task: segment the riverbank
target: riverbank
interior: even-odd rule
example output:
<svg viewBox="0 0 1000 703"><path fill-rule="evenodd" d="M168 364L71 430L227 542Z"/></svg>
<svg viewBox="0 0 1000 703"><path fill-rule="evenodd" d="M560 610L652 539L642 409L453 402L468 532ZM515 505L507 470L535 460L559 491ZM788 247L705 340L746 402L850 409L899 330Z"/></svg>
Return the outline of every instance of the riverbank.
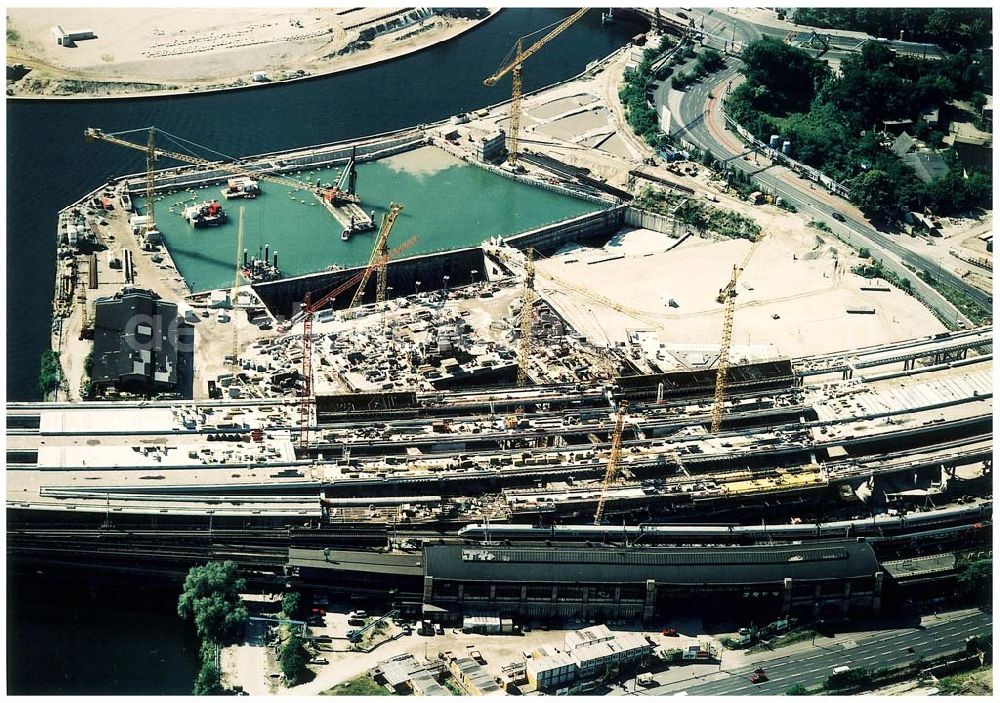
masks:
<svg viewBox="0 0 1000 703"><path fill-rule="evenodd" d="M7 19L7 96L16 99L112 99L212 93L307 80L355 70L420 52L451 40L495 17L501 8L487 8L482 18L379 8L294 10L218 8L177 11L109 8L87 9L11 9ZM71 33L84 24L94 28L94 38L77 40L72 48L59 45L51 32L58 26ZM12 72L10 66L24 67Z"/></svg>

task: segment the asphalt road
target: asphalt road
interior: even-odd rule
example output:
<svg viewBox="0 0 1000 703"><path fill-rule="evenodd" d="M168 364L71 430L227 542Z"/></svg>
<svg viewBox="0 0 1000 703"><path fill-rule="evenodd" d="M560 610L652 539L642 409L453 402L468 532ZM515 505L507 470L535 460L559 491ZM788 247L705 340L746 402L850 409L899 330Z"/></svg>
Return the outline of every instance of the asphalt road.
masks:
<svg viewBox="0 0 1000 703"><path fill-rule="evenodd" d="M730 56L728 68L691 87L683 93L679 104L670 105L668 101L669 90L664 86L656 91L657 111L667 101L674 120L672 133L704 149L710 150L714 156L741 170L751 173L758 181L795 206L801 212L825 222L852 245L865 246L892 271L909 279L915 291L946 318L972 326L972 322L934 289L917 278L907 267L930 271L946 284L963 292L988 310L992 305L992 297L929 260L897 243L892 236L877 230L864 220L852 205L780 167L760 166L742 157L750 153L733 132L724 139L708 123L713 120L719 125L721 118L719 111L728 83L738 78L737 60ZM722 48L720 38L748 43L761 36L761 27L717 13L704 13L705 29L712 34L708 42ZM833 217L833 211L844 215L844 221L838 222ZM694 13L698 25L702 15Z"/></svg>
<svg viewBox="0 0 1000 703"><path fill-rule="evenodd" d="M648 695L671 695L685 690L689 695L782 695L787 689L798 684L809 687L823 683L835 667L846 665L854 669L863 668L896 667L922 659L930 659L961 650L968 636L992 634L992 615L979 611L964 611L957 614L924 618L924 629L913 628L862 634L846 640L842 638L831 644L822 638L804 648L794 647L798 651L782 653L782 649L754 659L752 663L703 677L704 682L685 681L665 684L651 689L638 689L636 693ZM769 681L758 684L750 683L749 678L757 667L764 667Z"/></svg>

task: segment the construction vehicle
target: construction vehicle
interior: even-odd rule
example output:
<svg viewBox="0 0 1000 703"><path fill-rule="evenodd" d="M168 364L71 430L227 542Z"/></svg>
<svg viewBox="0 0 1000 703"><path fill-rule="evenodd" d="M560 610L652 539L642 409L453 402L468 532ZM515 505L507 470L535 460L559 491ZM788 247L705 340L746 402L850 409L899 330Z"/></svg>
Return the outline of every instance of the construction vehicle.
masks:
<svg viewBox="0 0 1000 703"><path fill-rule="evenodd" d="M721 428L730 352L736 296L736 284L743 271L764 240L765 235L763 230L754 241L751 247L740 263L734 267L730 280L725 287L721 289L716 301L724 304L723 326L717 370L713 405L711 415L711 433L717 433Z"/></svg>
<svg viewBox="0 0 1000 703"><path fill-rule="evenodd" d="M391 203L388 213L384 215L370 257L368 265L364 270L362 279L348 307L349 309L357 306L363 298L372 271L377 271L377 302L384 302L386 298L387 286L388 237L400 212L403 208L402 204Z"/></svg>
<svg viewBox="0 0 1000 703"><path fill-rule="evenodd" d="M363 279L370 277L371 273L380 263L384 263L411 247L417 241L415 236L385 254L384 258L373 262L346 281L313 301L311 292L307 292L303 301L300 313L303 321L302 342L302 382L300 412L299 453L308 451L309 435L310 405L312 401L312 325L314 313L321 309L342 293L354 286L360 284Z"/></svg>
<svg viewBox="0 0 1000 703"><path fill-rule="evenodd" d="M217 169L258 181L263 180L287 187L297 191L309 191L318 196L324 204L361 203L355 191L356 185L355 159L353 155L335 187L323 187L318 183L314 186L295 179L266 173L259 170L247 168L231 161L214 161L182 152L170 151L156 147L154 136L157 132L179 143L183 142L206 150L213 151L154 127L113 133L106 133L97 128L85 128L86 141L102 141L144 152L146 156L146 204L150 218L147 228L152 226L153 204L153 165L156 160L164 157L185 163ZM120 138L120 136L140 131L148 131L147 145L143 145Z"/></svg>
<svg viewBox="0 0 1000 703"><path fill-rule="evenodd" d="M608 489L617 476L621 453L621 447L625 416L628 406L628 400L622 399L619 403L615 421L615 425L611 439L611 449L598 504L595 514L594 525L601 525Z"/></svg>
<svg viewBox="0 0 1000 703"><path fill-rule="evenodd" d="M508 164L512 167L517 166L518 144L518 138L522 92L522 66L525 61L536 53L546 44L564 31L584 15L590 8L584 8L577 11L562 21L544 37L537 41L526 50L522 50L524 40L532 35L526 35L517 39L513 53L515 57L483 82L487 86L494 86L506 73L512 73L512 97L510 107L510 128L508 136Z"/></svg>

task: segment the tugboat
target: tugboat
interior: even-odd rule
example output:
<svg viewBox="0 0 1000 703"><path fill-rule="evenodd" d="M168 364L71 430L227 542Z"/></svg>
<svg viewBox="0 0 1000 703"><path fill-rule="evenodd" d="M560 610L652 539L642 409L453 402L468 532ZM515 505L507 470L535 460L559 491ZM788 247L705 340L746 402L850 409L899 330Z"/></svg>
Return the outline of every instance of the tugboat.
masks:
<svg viewBox="0 0 1000 703"><path fill-rule="evenodd" d="M198 205L194 205L187 208L183 211L183 217L196 228L209 227L221 225L227 221L227 216L221 205L215 200Z"/></svg>

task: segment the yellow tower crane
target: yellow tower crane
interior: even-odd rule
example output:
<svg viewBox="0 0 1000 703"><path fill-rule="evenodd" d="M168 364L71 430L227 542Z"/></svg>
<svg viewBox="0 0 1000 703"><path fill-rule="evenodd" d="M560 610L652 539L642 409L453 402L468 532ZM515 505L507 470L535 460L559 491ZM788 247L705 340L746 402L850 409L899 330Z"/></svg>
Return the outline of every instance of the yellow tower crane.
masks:
<svg viewBox="0 0 1000 703"><path fill-rule="evenodd" d="M522 50L523 42L529 35L517 38L513 60L498 70L484 81L485 86L494 86L506 73L512 73L512 96L510 108L510 127L508 137L508 163L512 166L516 165L518 152L518 139L522 89L522 66L524 62L538 51L546 44L564 31L584 15L590 8L583 8L575 12L562 21L550 32L532 45L526 50Z"/></svg>
<svg viewBox="0 0 1000 703"><path fill-rule="evenodd" d="M372 272L377 270L377 302L384 302L387 290L387 265L389 257L388 238L399 213L403 208L402 204L391 203L388 213L384 215L375 242L368 265L351 301L348 309L356 307L362 299Z"/></svg>
<svg viewBox="0 0 1000 703"><path fill-rule="evenodd" d="M243 250L244 230L244 207L241 206L239 212L238 232L236 250L236 256L235 275L231 298L231 305L233 312L233 317L232 321L233 329L232 368L233 381L235 382L239 371L238 350L238 325L236 319L236 305L237 291L240 285L242 270L242 264L241 255Z"/></svg>
<svg viewBox="0 0 1000 703"><path fill-rule="evenodd" d="M529 247L525 253L525 279L520 318L520 334L518 356L517 386L525 386L528 378L528 367L532 350L532 337L533 309L535 294L534 287L535 269L533 257L535 251Z"/></svg>
<svg viewBox="0 0 1000 703"><path fill-rule="evenodd" d="M594 520L595 525L601 524L608 489L617 476L621 453L621 446L625 415L628 407L628 400L622 399L619 403L613 433L611 439L611 449L607 467Z"/></svg>
<svg viewBox="0 0 1000 703"><path fill-rule="evenodd" d="M721 429L731 342L732 338L733 324L736 296L736 283L751 258L757 251L764 239L765 235L763 230L757 237L749 250L739 265L734 266L730 280L724 288L720 290L717 301L724 304L723 329L717 370L714 399L711 415L711 432L716 433Z"/></svg>
<svg viewBox="0 0 1000 703"><path fill-rule="evenodd" d="M147 233L155 229L154 204L154 170L153 166L156 158L156 154L154 133L154 129L150 127L148 135L146 150L146 214L148 219L143 232Z"/></svg>

